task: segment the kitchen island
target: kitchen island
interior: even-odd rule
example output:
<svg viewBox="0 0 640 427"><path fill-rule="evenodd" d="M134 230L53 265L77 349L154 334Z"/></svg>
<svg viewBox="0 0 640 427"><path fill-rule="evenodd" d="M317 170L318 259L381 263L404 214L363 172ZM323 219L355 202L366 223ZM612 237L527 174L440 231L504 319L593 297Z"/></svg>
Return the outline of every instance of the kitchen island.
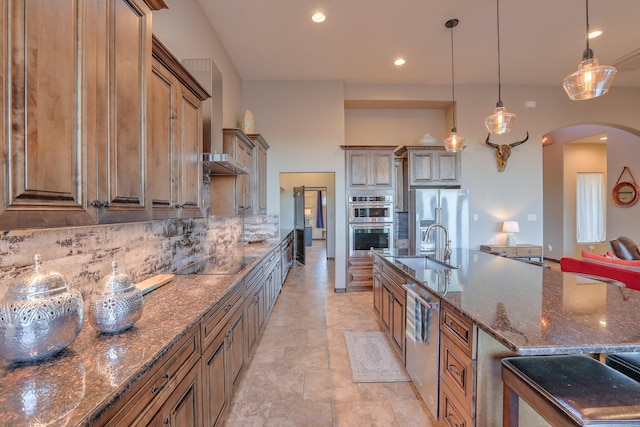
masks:
<svg viewBox="0 0 640 427"><path fill-rule="evenodd" d="M284 254L291 250L291 231L286 231L281 240L249 245L237 244L218 254L216 266L228 265L235 269L236 260L246 260L242 268L227 272L217 270L215 274L195 274L177 275L168 283L145 295L142 318L130 329L115 335L98 334L88 323L86 314L82 330L74 342L59 354L36 363L12 363L0 359L0 409L3 425L132 425L165 420L166 402L173 399L185 403L183 412L194 425L220 424L236 382L250 356L249 339L257 340L289 267ZM208 397L207 411L219 403L219 413L207 413L200 402ZM218 347L225 359L215 358ZM177 409L174 415L180 416L181 407ZM223 371L215 371L215 367L223 367ZM227 370L233 370L233 378ZM280 271L282 261L285 269ZM234 343L234 332L238 332Z"/></svg>
<svg viewBox="0 0 640 427"><path fill-rule="evenodd" d="M470 405L468 413L478 426L501 424L502 386L500 375L500 361L503 357L518 355L583 354L632 351L640 351L640 292L523 262L472 250L455 249L450 264L460 267L449 270L426 259L423 269L418 257L374 253L374 265L377 260L403 274L406 283L416 283L440 300L442 314L445 309L473 327L470 339L472 343L470 377L474 389L469 397ZM440 380L448 367L443 365L443 347L441 342L440 363ZM523 425L541 425L534 415L528 414L533 420ZM442 332L443 324L442 318L439 325ZM441 404L443 399L441 383ZM442 404L440 410L443 419Z"/></svg>

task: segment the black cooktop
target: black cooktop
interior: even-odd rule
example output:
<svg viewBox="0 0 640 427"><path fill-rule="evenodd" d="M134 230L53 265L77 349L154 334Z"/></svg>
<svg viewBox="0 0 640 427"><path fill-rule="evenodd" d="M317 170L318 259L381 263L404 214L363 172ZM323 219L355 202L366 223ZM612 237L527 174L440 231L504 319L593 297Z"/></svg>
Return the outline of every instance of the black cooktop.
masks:
<svg viewBox="0 0 640 427"><path fill-rule="evenodd" d="M207 275L233 275L239 273L258 258L254 256L245 256L231 255L229 256L215 256L193 263L175 273L178 275L186 275L190 274Z"/></svg>

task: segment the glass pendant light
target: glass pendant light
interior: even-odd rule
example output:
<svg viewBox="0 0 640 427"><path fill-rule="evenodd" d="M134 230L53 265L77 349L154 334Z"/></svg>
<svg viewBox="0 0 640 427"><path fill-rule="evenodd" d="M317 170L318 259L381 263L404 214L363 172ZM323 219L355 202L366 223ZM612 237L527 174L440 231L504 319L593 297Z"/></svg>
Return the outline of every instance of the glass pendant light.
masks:
<svg viewBox="0 0 640 427"><path fill-rule="evenodd" d="M444 140L444 144L446 151L453 152L461 151L464 147L465 138L462 137L457 134L456 123L455 91L454 68L453 30L453 28L458 25L459 21L458 19L450 19L445 23L445 27L451 29L451 55L452 87L452 113L453 123L450 135Z"/></svg>
<svg viewBox="0 0 640 427"><path fill-rule="evenodd" d="M499 0L496 0L497 8L497 17L498 65L498 100L494 114L489 116L485 120L485 125L491 134L502 134L510 132L515 122L515 114L507 112L503 105L501 98L501 80L500 57L500 35L499 12Z"/></svg>
<svg viewBox="0 0 640 427"><path fill-rule="evenodd" d="M454 18L445 22L444 26L451 29L451 110L453 117L453 126L451 129L451 133L448 138L444 140L444 147L446 150L454 153L463 149L464 147L464 138L459 135L456 129L456 89L455 76L453 64L453 27L457 26L459 21Z"/></svg>
<svg viewBox="0 0 640 427"><path fill-rule="evenodd" d="M589 29L588 6L588 0L586 0L586 49L584 50L582 60L577 69L579 70L567 76L563 81L563 86L567 94L571 100L583 100L595 98L606 94L609 89L617 70L612 66L600 66L592 51L589 46Z"/></svg>

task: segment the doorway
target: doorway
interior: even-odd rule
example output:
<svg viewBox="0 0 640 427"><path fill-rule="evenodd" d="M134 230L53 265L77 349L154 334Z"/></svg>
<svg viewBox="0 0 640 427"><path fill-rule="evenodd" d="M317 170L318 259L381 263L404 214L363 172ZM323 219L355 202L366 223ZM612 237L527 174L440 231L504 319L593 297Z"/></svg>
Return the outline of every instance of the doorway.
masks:
<svg viewBox="0 0 640 427"><path fill-rule="evenodd" d="M640 219L633 209L616 206L611 199L611 193L617 178L625 166L629 167L636 175L640 174L640 131L611 124L583 124L558 128L544 135L545 144L543 148L543 215L544 257L557 261L564 256L581 257L581 250L602 254L608 250L608 241L621 235L640 240ZM576 210L575 181L577 172L593 172L604 171L606 182L605 192L606 200L606 240L600 243L578 244L576 236ZM602 162L601 166L593 167L597 161Z"/></svg>
<svg viewBox="0 0 640 427"><path fill-rule="evenodd" d="M312 173L280 173L280 224L282 228L295 229L294 188L304 186L304 209L309 209L309 212L303 212L305 228L310 228L311 239L319 242L324 239L326 246L326 259L335 259L335 237L336 233L335 214L335 172L314 172ZM318 223L319 219L322 219L322 223ZM321 199L318 198L319 191ZM322 212L322 218L319 217Z"/></svg>

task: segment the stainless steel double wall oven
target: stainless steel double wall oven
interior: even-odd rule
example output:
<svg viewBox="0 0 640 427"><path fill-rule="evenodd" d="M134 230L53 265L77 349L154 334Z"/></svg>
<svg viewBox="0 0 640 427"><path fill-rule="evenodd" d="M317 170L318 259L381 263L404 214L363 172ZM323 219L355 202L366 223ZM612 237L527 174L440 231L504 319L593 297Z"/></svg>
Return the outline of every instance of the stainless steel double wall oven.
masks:
<svg viewBox="0 0 640 427"><path fill-rule="evenodd" d="M393 196L385 194L353 194L348 197L349 223L349 258L367 257L371 248L389 251L393 248L394 209Z"/></svg>

